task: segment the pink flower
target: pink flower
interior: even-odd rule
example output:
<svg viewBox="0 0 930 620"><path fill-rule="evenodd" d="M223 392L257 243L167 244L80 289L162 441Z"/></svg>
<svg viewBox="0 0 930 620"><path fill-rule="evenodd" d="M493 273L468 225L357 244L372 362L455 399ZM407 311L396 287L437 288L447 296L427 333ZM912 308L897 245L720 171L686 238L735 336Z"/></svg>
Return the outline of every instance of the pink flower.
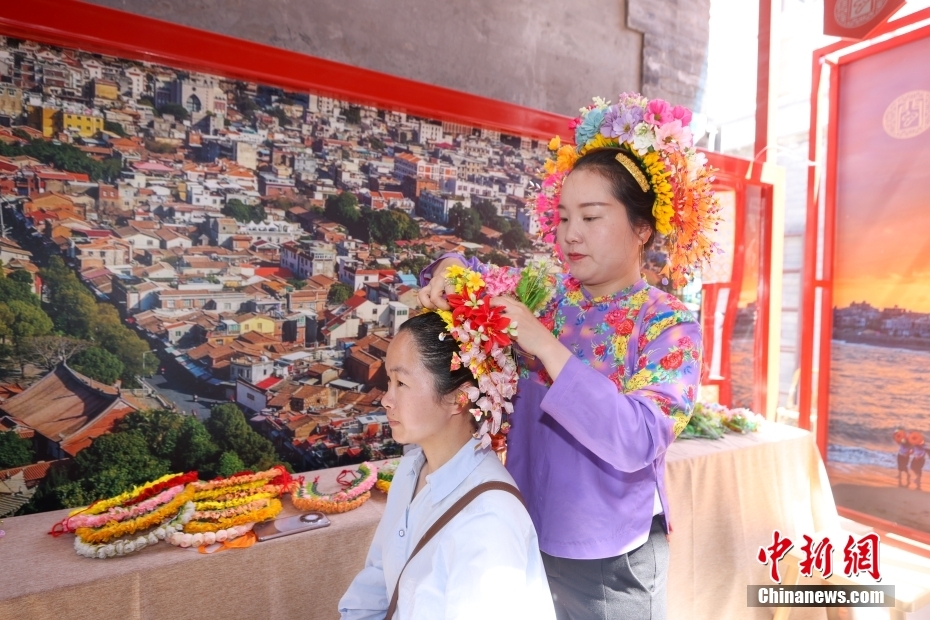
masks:
<svg viewBox="0 0 930 620"><path fill-rule="evenodd" d="M661 126L673 120L672 110L670 105L666 100L656 99L651 101L647 104L645 113L644 120L651 125L656 125Z"/></svg>
<svg viewBox="0 0 930 620"><path fill-rule="evenodd" d="M681 120L675 120L661 126L656 129L656 133L659 149L663 151L670 151L680 147L690 145L692 137L689 127L682 127Z"/></svg>
<svg viewBox="0 0 930 620"><path fill-rule="evenodd" d="M673 119L680 120L683 126L688 126L692 119L692 114L690 110L683 106L674 106L671 111Z"/></svg>

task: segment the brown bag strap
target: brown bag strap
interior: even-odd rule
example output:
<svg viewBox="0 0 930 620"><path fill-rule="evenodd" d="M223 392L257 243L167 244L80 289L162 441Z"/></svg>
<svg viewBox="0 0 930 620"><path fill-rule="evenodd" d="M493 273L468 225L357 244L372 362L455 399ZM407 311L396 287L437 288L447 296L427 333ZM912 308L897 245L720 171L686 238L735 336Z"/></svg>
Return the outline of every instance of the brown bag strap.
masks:
<svg viewBox="0 0 930 620"><path fill-rule="evenodd" d="M497 481L493 481L480 484L473 488L459 499L434 522L419 541L399 574L387 612L384 620L391 620L396 610L399 594L399 586L400 580L406 567L417 553L451 520L479 495L487 491L496 490L504 491L513 495L525 506L525 501L517 488L508 483Z"/></svg>

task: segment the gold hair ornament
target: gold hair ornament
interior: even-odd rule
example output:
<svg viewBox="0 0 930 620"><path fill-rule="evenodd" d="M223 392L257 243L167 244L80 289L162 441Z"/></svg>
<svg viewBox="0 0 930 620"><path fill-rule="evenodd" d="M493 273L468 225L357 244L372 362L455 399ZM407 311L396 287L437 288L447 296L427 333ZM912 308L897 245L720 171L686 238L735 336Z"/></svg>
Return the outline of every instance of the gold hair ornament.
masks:
<svg viewBox="0 0 930 620"><path fill-rule="evenodd" d="M622 152L621 152L616 154L615 158L620 164L624 166L637 182L644 193L649 191L649 183L642 171L631 158Z"/></svg>

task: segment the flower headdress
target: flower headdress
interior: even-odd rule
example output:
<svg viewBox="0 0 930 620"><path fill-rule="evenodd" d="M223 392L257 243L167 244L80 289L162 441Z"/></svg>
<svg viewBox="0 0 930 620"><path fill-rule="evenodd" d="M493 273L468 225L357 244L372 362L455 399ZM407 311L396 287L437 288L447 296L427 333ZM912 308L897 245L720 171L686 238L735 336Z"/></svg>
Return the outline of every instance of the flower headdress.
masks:
<svg viewBox="0 0 930 620"><path fill-rule="evenodd" d="M694 268L707 261L718 248L708 235L718 221L719 207L711 185L713 170L709 167L705 156L694 149L689 124L693 114L686 108L672 105L661 99L649 100L639 94L623 93L615 105L596 97L593 104L580 110L581 115L569 124L575 135L575 145L562 145L558 135L548 143L555 158L546 162L546 177L537 198L536 209L543 240L554 243L559 220L557 212L562 183L579 158L594 149L619 148L616 158L632 175L644 192L651 188L656 197L653 207L657 232L666 238L668 261L663 272L677 286L684 286Z"/></svg>
<svg viewBox="0 0 930 620"><path fill-rule="evenodd" d="M474 437L481 439L481 447L493 445L495 450L502 449L509 426L507 418L513 411L511 400L516 393L517 369L512 352L512 345L517 333L517 325L504 315L502 306L491 306L490 301L494 296L509 295L521 300L534 314L540 312L551 296L554 286L554 279L549 273L548 265L532 264L520 271L488 265L480 273L458 265L449 266L444 275L449 285L454 287L455 292L447 296L451 310L435 310L445 321L448 331L458 344L461 351L453 355L451 370L457 370L464 366L471 371L479 386L465 385L461 389L467 401L475 404L470 411L480 426Z"/></svg>

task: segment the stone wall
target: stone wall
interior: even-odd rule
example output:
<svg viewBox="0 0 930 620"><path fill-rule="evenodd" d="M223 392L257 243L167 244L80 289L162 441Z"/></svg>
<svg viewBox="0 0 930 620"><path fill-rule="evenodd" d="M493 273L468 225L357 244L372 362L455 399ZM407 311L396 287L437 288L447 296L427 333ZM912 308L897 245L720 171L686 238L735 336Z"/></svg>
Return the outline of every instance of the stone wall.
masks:
<svg viewBox="0 0 930 620"><path fill-rule="evenodd" d="M94 3L353 65L522 105L572 116L594 94L612 98L622 91L643 89L646 95L667 97L675 103L695 104L706 53L709 0L629 0L630 16L624 0L574 0L570 2L536 2L529 0L460 0L454 3L431 0L348 0L340 3L299 0L89 0Z"/></svg>

